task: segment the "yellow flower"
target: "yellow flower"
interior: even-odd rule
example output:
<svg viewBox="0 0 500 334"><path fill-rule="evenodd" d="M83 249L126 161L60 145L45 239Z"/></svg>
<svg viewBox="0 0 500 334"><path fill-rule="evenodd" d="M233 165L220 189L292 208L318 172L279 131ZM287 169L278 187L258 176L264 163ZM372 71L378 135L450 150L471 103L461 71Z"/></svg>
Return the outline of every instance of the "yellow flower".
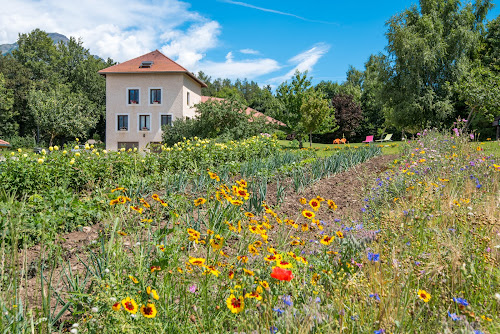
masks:
<svg viewBox="0 0 500 334"><path fill-rule="evenodd" d="M299 200L302 205L305 205L307 203L307 199L303 197L301 198L299 199L301 200Z"/></svg>
<svg viewBox="0 0 500 334"><path fill-rule="evenodd" d="M126 311L133 314L136 314L138 310L138 306L134 299L131 299L129 296L121 301L121 303Z"/></svg>
<svg viewBox="0 0 500 334"><path fill-rule="evenodd" d="M329 245L334 240L334 236L330 236L326 235L320 240L321 243L325 245Z"/></svg>
<svg viewBox="0 0 500 334"><path fill-rule="evenodd" d="M337 237L341 239L344 238L343 232L341 231L337 231L336 233Z"/></svg>
<svg viewBox="0 0 500 334"><path fill-rule="evenodd" d="M241 296L237 298L233 295L235 294L231 294L229 298L227 298L226 302L227 306L231 311L231 312L236 314L240 312L244 309L244 300L243 296Z"/></svg>
<svg viewBox="0 0 500 334"><path fill-rule="evenodd" d="M156 300L159 300L159 297L156 291L157 290L152 289L149 285L146 289L147 294L149 295Z"/></svg>
<svg viewBox="0 0 500 334"><path fill-rule="evenodd" d="M309 204L314 211L317 211L320 207L320 203L316 198L309 200Z"/></svg>
<svg viewBox="0 0 500 334"><path fill-rule="evenodd" d="M208 266L204 265L203 267L207 270L203 273L205 274L209 273L217 277L218 277L218 276L220 272L221 271L219 271L214 267L216 266Z"/></svg>
<svg viewBox="0 0 500 334"><path fill-rule="evenodd" d="M201 266L203 266L205 262L205 259L203 258L196 258L190 257L189 262L190 263L194 265Z"/></svg>
<svg viewBox="0 0 500 334"><path fill-rule="evenodd" d="M211 179L213 179L217 181L218 183L220 180L219 176L215 173L208 171L208 173Z"/></svg>
<svg viewBox="0 0 500 334"><path fill-rule="evenodd" d="M245 268L243 268L243 271L248 275L253 276L255 275L254 272Z"/></svg>
<svg viewBox="0 0 500 334"><path fill-rule="evenodd" d="M139 282L134 276L130 275L128 277L132 280L134 284L138 284Z"/></svg>
<svg viewBox="0 0 500 334"><path fill-rule="evenodd" d="M419 290L417 294L420 299L427 303L431 299L431 295L424 290Z"/></svg>
<svg viewBox="0 0 500 334"><path fill-rule="evenodd" d="M258 300L262 300L262 296L256 291L255 292L247 293L245 296L245 298L249 299L254 298Z"/></svg>
<svg viewBox="0 0 500 334"><path fill-rule="evenodd" d="M269 289L269 283L266 281L259 281L259 283L263 288L268 289Z"/></svg>
<svg viewBox="0 0 500 334"><path fill-rule="evenodd" d="M285 269L292 268L292 264L289 262L282 260L278 260L276 264L276 268L277 267Z"/></svg>
<svg viewBox="0 0 500 334"><path fill-rule="evenodd" d="M157 315L157 311L155 305L151 303L147 303L146 305L141 306L141 312L145 318L153 318Z"/></svg>
<svg viewBox="0 0 500 334"><path fill-rule="evenodd" d="M218 250L222 248L224 240L225 239L218 234L213 238L215 239L210 239L210 243L214 250Z"/></svg>
<svg viewBox="0 0 500 334"><path fill-rule="evenodd" d="M334 210L334 212L337 208L337 207L336 203L332 200L328 200L327 202L330 209Z"/></svg>
<svg viewBox="0 0 500 334"><path fill-rule="evenodd" d="M42 164L44 161L44 159L40 158L36 161L40 164Z"/></svg>
<svg viewBox="0 0 500 334"><path fill-rule="evenodd" d="M112 309L115 311L119 311L121 308L121 304L118 302L116 302L116 303L112 305Z"/></svg>
<svg viewBox="0 0 500 334"><path fill-rule="evenodd" d="M311 219L315 217L315 214L312 212L308 210L304 210L303 209L302 214L305 218Z"/></svg>
<svg viewBox="0 0 500 334"><path fill-rule="evenodd" d="M194 205L197 206L204 204L206 201L207 200L203 198L199 198L194 201Z"/></svg>

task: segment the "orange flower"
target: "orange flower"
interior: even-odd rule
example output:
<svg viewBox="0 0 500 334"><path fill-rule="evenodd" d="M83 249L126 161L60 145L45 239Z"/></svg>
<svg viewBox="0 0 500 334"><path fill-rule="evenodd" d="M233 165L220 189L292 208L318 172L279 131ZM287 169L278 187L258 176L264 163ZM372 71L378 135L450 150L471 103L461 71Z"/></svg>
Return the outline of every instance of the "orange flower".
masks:
<svg viewBox="0 0 500 334"><path fill-rule="evenodd" d="M271 277L283 281L290 281L294 277L291 270L287 270L279 267L274 267L272 273L271 272Z"/></svg>

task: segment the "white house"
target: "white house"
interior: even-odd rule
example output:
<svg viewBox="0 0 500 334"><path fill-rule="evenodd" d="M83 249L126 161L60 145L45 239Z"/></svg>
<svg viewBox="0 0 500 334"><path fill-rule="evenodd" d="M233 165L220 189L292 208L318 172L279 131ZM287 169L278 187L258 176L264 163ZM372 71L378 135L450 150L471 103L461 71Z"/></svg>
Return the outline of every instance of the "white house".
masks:
<svg viewBox="0 0 500 334"><path fill-rule="evenodd" d="M161 143L161 126L166 125L171 125L173 121L178 118L194 117L195 112L194 105L201 102L201 88L207 86L193 74L164 55L160 51L157 50L128 61L104 69L98 72L106 78L106 149L111 150L117 150L121 148L134 148L145 149L149 143Z"/></svg>

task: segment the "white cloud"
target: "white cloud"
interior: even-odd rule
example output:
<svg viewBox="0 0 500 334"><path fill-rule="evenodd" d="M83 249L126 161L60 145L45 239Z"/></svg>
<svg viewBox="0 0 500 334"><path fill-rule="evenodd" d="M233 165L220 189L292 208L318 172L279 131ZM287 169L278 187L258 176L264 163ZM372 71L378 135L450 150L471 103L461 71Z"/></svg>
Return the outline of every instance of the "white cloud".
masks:
<svg viewBox="0 0 500 334"><path fill-rule="evenodd" d="M179 30L168 31L160 36L163 43L167 43L160 50L168 56L173 58L186 68L190 69L194 68L199 61L204 57L207 50L214 48L217 44L217 37L220 33L220 26L218 22L212 21L199 24L192 25L186 32Z"/></svg>
<svg viewBox="0 0 500 334"><path fill-rule="evenodd" d="M257 55L261 53L259 51L248 48L244 49L239 50L240 53L246 54Z"/></svg>
<svg viewBox="0 0 500 334"><path fill-rule="evenodd" d="M242 79L246 78L251 80L263 75L268 74L280 69L280 66L276 60L267 58L263 59L235 61L232 56L228 58L226 55L226 60L224 63L207 61L200 64L200 69L205 73L214 78Z"/></svg>
<svg viewBox="0 0 500 334"><path fill-rule="evenodd" d="M269 82L282 82L291 78L297 70L301 72L307 71L311 72L314 66L319 60L323 56L330 50L330 46L324 43L318 43L311 48L291 58L288 62L295 66L284 75L270 79Z"/></svg>
<svg viewBox="0 0 500 334"><path fill-rule="evenodd" d="M43 0L38 1L24 0L12 0L3 2L0 14L0 44L16 42L19 33L27 33L36 28L49 32L57 32L68 36L81 37L85 46L93 53L105 58L110 57L118 61L124 61L155 49L160 48L170 55L176 58L187 67L202 59L208 49L215 47L220 30L220 26L216 21L212 21L191 10L189 4L178 0L143 2L137 0L77 1Z"/></svg>
<svg viewBox="0 0 500 334"><path fill-rule="evenodd" d="M136 57L153 50L158 49L192 72L200 70L213 77L234 79L239 78L256 79L270 75L284 67L275 59L257 57L261 52L248 48L227 52L225 58L220 61L206 60L206 54L220 46L219 38L222 33L222 27L217 21L211 20L191 9L190 4L179 0L154 0L145 2L138 0L115 0L99 1L95 0L73 1L47 0L11 0L3 2L0 14L0 44L16 42L19 33L28 33L37 27L47 32L57 32L69 37L82 38L83 44L92 53L105 58L109 57L120 62ZM284 70L295 67L283 76L268 81L274 83L282 78L289 79L296 69L301 71L310 70L328 50L329 46L320 43L308 50L289 59L289 64ZM243 59L237 58L243 54Z"/></svg>

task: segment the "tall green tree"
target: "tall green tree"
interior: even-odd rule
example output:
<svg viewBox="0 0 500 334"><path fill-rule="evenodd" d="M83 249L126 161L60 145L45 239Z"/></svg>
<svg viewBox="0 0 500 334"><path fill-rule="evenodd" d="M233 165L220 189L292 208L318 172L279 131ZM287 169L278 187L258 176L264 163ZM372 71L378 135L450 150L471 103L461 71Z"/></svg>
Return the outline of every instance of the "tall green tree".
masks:
<svg viewBox="0 0 500 334"><path fill-rule="evenodd" d="M53 66L56 62L57 56L57 49L52 39L48 35L47 33L39 29L35 29L30 34L20 34L17 42L18 44L18 49L13 51L12 54L16 60L21 63L31 71L32 75L31 79L37 81L43 81L51 83L54 83L58 81L57 71L55 71Z"/></svg>
<svg viewBox="0 0 500 334"><path fill-rule="evenodd" d="M453 83L462 77L459 66L461 62L478 57L485 20L487 14L492 5L491 0L477 0L472 4L468 3L463 5L460 0L419 0L420 7L414 6L394 16L387 22L388 28L387 32L389 57L392 61L388 67L389 77L386 88L386 100L391 104L386 115L387 120L399 128L407 128L415 131L429 125L438 125L454 116L453 95Z"/></svg>
<svg viewBox="0 0 500 334"><path fill-rule="evenodd" d="M478 114L485 117L488 121L492 122L495 116L500 116L500 76L496 73L492 71L487 67L483 66L477 61L476 64L470 65L469 68L459 82L455 83L455 88L458 92L459 96L470 109L467 119L467 128L471 123L473 118Z"/></svg>
<svg viewBox="0 0 500 334"><path fill-rule="evenodd" d="M72 93L69 86L62 84L58 84L46 91L42 90L34 90L30 91L28 99L30 108L33 112L35 121L41 133L49 139L49 143L51 146L57 136L71 137L86 137L89 131L95 126L99 119L97 109L93 103L87 99L85 95L80 92L76 93Z"/></svg>
<svg viewBox="0 0 500 334"><path fill-rule="evenodd" d="M336 128L335 116L333 111L328 102L320 91L310 89L304 97L300 107L301 119L297 127L298 131L309 136L310 147L312 147L312 133L321 134L335 131L337 127Z"/></svg>
<svg viewBox="0 0 500 334"><path fill-rule="evenodd" d="M365 65L365 69L363 73L362 86L361 106L362 112L362 120L359 127L356 131L358 135L364 135L362 136L381 134L386 127L385 120L385 109L389 107L384 99L384 93L386 77L386 56L379 54L381 55L371 55Z"/></svg>
<svg viewBox="0 0 500 334"><path fill-rule="evenodd" d="M281 121L286 124L285 130L289 133L293 133L297 135L300 147L302 147L302 142L303 140L299 126L301 121L302 115L300 111L304 99L308 91L311 87L311 79L307 77L307 71L303 73L296 71L290 83L286 81L279 86L276 91L277 98L283 103L283 109L275 112L271 116Z"/></svg>
<svg viewBox="0 0 500 334"><path fill-rule="evenodd" d="M17 134L18 126L17 122L15 120L16 115L13 109L14 100L12 90L7 88L5 79L2 73L0 73L0 138L6 138Z"/></svg>

